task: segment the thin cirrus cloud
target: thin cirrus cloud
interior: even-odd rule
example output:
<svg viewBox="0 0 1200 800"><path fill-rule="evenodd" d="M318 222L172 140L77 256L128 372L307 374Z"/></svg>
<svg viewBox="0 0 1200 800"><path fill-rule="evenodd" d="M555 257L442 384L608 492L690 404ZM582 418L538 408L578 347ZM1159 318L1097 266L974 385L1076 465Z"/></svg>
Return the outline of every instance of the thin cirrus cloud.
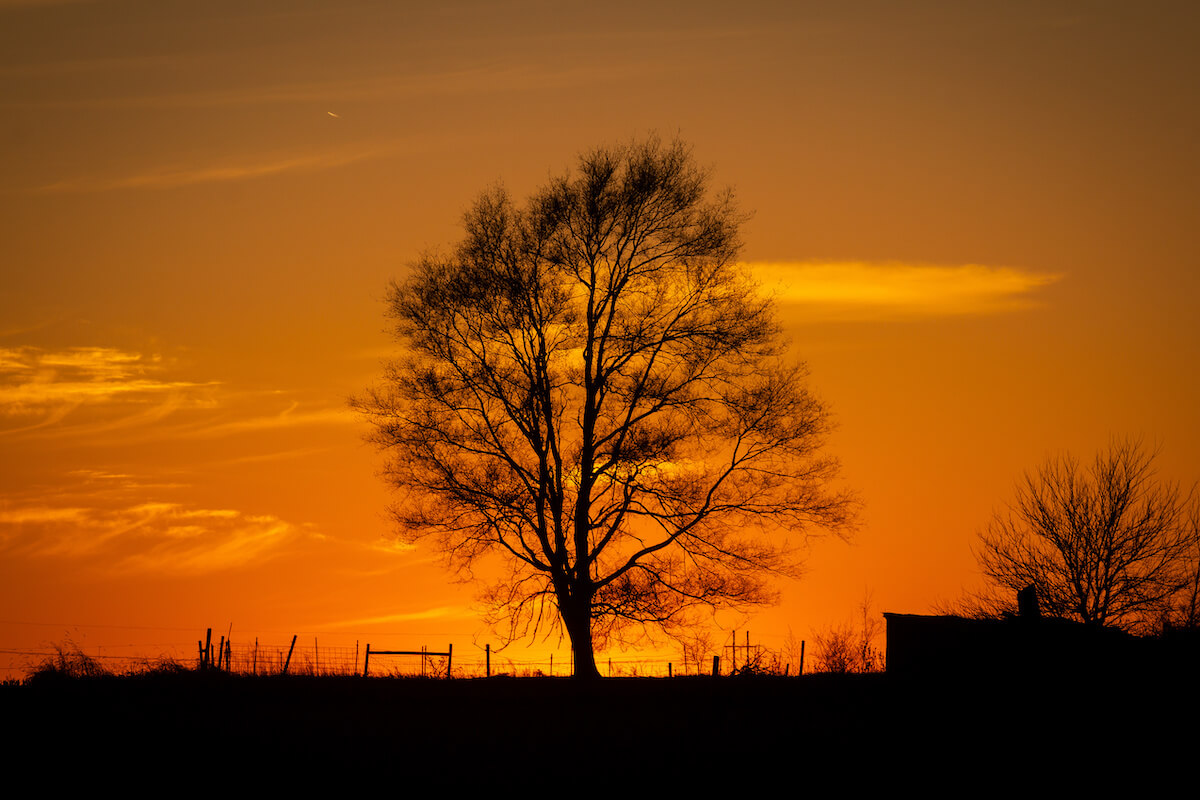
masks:
<svg viewBox="0 0 1200 800"><path fill-rule="evenodd" d="M342 620L332 623L326 623L318 627L335 630L341 630L385 624L407 623L431 620L452 619L469 619L475 616L474 612L470 608L459 606L441 606L420 611L379 616Z"/></svg>
<svg viewBox="0 0 1200 800"><path fill-rule="evenodd" d="M1032 308L1038 305L1037 292L1061 279L1062 275L1036 272L1010 267L997 267L973 264L951 266L918 264L855 262L761 262L748 265L752 272L781 303L802 309L806 319L814 321L861 321L994 314Z"/></svg>
<svg viewBox="0 0 1200 800"><path fill-rule="evenodd" d="M643 76L647 65L623 64L618 66L549 68L534 64L485 65L431 72L412 72L286 83L237 85L178 92L58 98L42 97L32 100L0 100L0 107L77 108L111 110L128 110L144 108L210 109L283 104L391 102L415 98L466 95L494 95L498 93L559 89L614 82ZM124 58L60 62L22 67L22 71L88 71L110 67L154 69L161 64L160 57Z"/></svg>
<svg viewBox="0 0 1200 800"><path fill-rule="evenodd" d="M35 347L0 348L0 415L12 417L34 414L60 418L78 406L111 403L161 403L165 396L191 395L193 404L203 404L202 391L215 385L160 378L169 366L161 357L105 347L79 347L53 351Z"/></svg>
<svg viewBox="0 0 1200 800"><path fill-rule="evenodd" d="M86 4L96 2L96 0L0 0L0 10L19 8L67 5L75 5Z"/></svg>
<svg viewBox="0 0 1200 800"><path fill-rule="evenodd" d="M277 409L264 409L261 392L236 392L216 381L198 382L178 379L179 365L164 357L105 347L79 347L52 351L34 347L0 348L0 435L49 437L102 443L105 435L119 431L122 444L147 438L200 439L306 427L355 425L357 417L343 405L301 404L294 400Z"/></svg>
<svg viewBox="0 0 1200 800"><path fill-rule="evenodd" d="M234 419L207 421L179 431L179 436L194 437L217 437L249 432L320 425L345 425L358 423L358 419L353 412L344 407L318 408L299 411L299 402L292 402L288 407L275 414L257 414Z"/></svg>
<svg viewBox="0 0 1200 800"><path fill-rule="evenodd" d="M341 167L368 160L385 157L398 151L394 146L368 145L353 149L322 152L282 157L270 157L259 160L228 164L210 164L153 169L119 177L87 177L63 180L40 187L39 192L48 194L67 193L88 193L121 190L156 190L199 184L249 180L300 171L316 171Z"/></svg>
<svg viewBox="0 0 1200 800"><path fill-rule="evenodd" d="M125 505L106 506L102 494L87 498L76 498L67 505L36 504L9 506L0 511L0 552L8 557L83 559L103 564L106 571L122 573L197 574L257 564L287 550L300 540L318 540L323 538L308 525L298 525L272 515L244 513L236 510L196 508L181 503L146 500Z"/></svg>

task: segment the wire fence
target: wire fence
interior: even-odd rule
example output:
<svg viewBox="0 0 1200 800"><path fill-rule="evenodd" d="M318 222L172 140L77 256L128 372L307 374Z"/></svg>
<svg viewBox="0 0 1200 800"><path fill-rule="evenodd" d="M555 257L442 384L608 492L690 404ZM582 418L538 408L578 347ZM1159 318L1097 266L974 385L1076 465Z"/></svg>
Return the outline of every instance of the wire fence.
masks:
<svg viewBox="0 0 1200 800"><path fill-rule="evenodd" d="M450 657L430 647L427 653L412 652L401 655L372 649L369 661L368 675L379 676L476 678L490 676L539 677L569 676L574 669L570 658L518 659L499 654L454 654ZM295 675L361 675L368 665L366 647L296 646L290 653L287 645L242 645L237 643L225 646L229 655L222 661L222 668L234 673L252 675L290 674ZM611 677L663 677L687 674L710 674L711 662L705 671L694 665L688 670L680 660L627 657L599 657L596 662L603 675Z"/></svg>
<svg viewBox="0 0 1200 800"><path fill-rule="evenodd" d="M314 637L304 642L298 635L289 642L233 641L211 631L193 646L163 645L160 656L146 657L147 646L90 644L86 650L69 639L64 643L30 650L0 649L0 658L9 664L0 671L3 680L17 680L44 669L77 674L122 674L175 669L213 669L240 675L272 675L341 676L362 675L368 664L367 651L370 647L368 674L373 677L402 676L477 678L488 676L539 677L566 677L574 672L570 651L523 659L475 645L452 653L452 646L406 643L412 650L402 653L384 650L385 643L357 642L354 646L323 645ZM596 654L596 663L601 674L608 677L662 677L725 674L748 671L765 674L798 675L803 661L803 649L786 657L783 652L750 643L748 634L744 645L731 636L721 646L709 642L707 647L685 646L678 657L620 652Z"/></svg>
<svg viewBox="0 0 1200 800"><path fill-rule="evenodd" d="M19 679L48 666L59 671L80 674L128 674L160 670L208 668L240 675L362 676L368 646L325 646L316 641L306 644L218 641L212 643L211 654L206 660L195 647L188 656L170 655L155 657L111 654L112 647L95 646L88 648L54 646L27 650L0 650L11 659L4 678ZM419 651L402 655L380 652L372 645L368 675L377 677L478 678L490 676L535 677L566 677L574 672L570 657L514 658L501 653L473 650L447 658L444 652L432 652L447 647L443 645L422 655ZM624 654L612 656L597 654L597 667L605 677L661 677L712 674L712 659L650 658ZM796 674L789 667L764 667L760 671ZM728 656L721 661L720 673L727 675L731 667ZM745 667L745 659L740 659L739 669Z"/></svg>

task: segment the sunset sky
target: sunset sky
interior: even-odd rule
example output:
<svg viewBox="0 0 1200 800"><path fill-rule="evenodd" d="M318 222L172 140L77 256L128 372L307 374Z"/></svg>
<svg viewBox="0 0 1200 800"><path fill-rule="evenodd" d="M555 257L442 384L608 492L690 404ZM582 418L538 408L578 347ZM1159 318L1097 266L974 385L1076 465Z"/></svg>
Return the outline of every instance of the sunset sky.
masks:
<svg viewBox="0 0 1200 800"><path fill-rule="evenodd" d="M453 645L469 659L495 637L480 622L471 587L452 584L434 552L391 542L379 460L345 401L381 376L381 361L396 352L382 316L385 285L423 251L456 242L462 212L479 191L500 181L518 198L569 167L580 150L656 133L683 138L754 216L744 229L744 259L778 298L795 356L808 362L813 390L833 407L839 426L828 446L866 506L854 541L814 540L803 581L784 584L780 607L717 621L771 647L850 619L867 591L877 611L923 613L979 584L971 543L1024 470L1065 449L1086 458L1118 435L1160 446L1160 474L1189 486L1200 477L1200 102L1200 13L1193 2L532 2L0 0L0 668L22 667L32 651L71 638L89 653L191 656L206 626L246 639L401 648Z"/></svg>

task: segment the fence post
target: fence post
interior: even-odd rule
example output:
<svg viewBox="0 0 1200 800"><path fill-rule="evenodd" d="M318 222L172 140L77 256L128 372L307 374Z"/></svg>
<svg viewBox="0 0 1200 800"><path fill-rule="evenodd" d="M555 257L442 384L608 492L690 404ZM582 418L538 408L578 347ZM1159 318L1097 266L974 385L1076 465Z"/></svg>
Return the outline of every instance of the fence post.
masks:
<svg viewBox="0 0 1200 800"><path fill-rule="evenodd" d="M204 646L204 656L203 661L205 668L212 667L211 637L212 631L211 627L207 629Z"/></svg>
<svg viewBox="0 0 1200 800"><path fill-rule="evenodd" d="M801 641L800 660L798 671L798 675L803 675L804 669L805 646L805 642L804 640Z"/></svg>
<svg viewBox="0 0 1200 800"><path fill-rule="evenodd" d="M490 643L485 645L485 654L486 662L485 660L486 668L485 666L486 671L485 675L490 678Z"/></svg>
<svg viewBox="0 0 1200 800"><path fill-rule="evenodd" d="M283 668L283 674L287 675L289 668L290 664L290 660L292 656L297 638L297 635L294 635L289 649L288 655Z"/></svg>
<svg viewBox="0 0 1200 800"><path fill-rule="evenodd" d="M720 674L719 667L719 662L720 658L718 654L713 656L713 661L712 676L717 678Z"/></svg>
<svg viewBox="0 0 1200 800"><path fill-rule="evenodd" d="M452 650L453 646L452 643L448 645L447 658L447 679L450 679L452 676L451 670L452 662Z"/></svg>
<svg viewBox="0 0 1200 800"><path fill-rule="evenodd" d="M363 675L365 677L367 677L369 669L370 645L368 642L366 645L364 662Z"/></svg>

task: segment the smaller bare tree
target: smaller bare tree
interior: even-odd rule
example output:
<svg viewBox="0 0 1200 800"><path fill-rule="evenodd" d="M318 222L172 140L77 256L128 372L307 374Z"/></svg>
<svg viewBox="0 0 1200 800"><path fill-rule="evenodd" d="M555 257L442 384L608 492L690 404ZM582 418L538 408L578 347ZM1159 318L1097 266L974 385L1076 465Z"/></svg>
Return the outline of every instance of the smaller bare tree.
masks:
<svg viewBox="0 0 1200 800"><path fill-rule="evenodd" d="M997 513L981 535L977 559L993 587L980 596L983 607L997 597L1014 598L1019 590L1034 585L1044 613L1076 619L1088 625L1113 627L1136 632L1153 628L1178 605L1190 582L1196 581L1197 525L1187 516L1195 495L1185 495L1176 484L1158 479L1153 465L1157 452L1145 450L1139 441L1114 441L1085 468L1070 454L1049 461L1036 471L1025 475L1009 508Z"/></svg>
<svg viewBox="0 0 1200 800"><path fill-rule="evenodd" d="M712 667L706 667L706 662L710 659L714 649L713 644L713 638L711 630L702 626L688 626L675 635L682 648L685 673L702 674Z"/></svg>
<svg viewBox="0 0 1200 800"><path fill-rule="evenodd" d="M814 672L823 673L845 673L856 672L857 637L852 625L846 624L830 627L814 635Z"/></svg>
<svg viewBox="0 0 1200 800"><path fill-rule="evenodd" d="M883 622L872 611L872 594L867 592L859 606L861 617L860 623L857 627L850 622L828 628L815 635L814 671L826 673L863 673L884 671L885 659L881 650L875 644L883 629Z"/></svg>
<svg viewBox="0 0 1200 800"><path fill-rule="evenodd" d="M883 653L876 645L876 641L884 631L884 621L872 610L873 600L872 592L866 591L859 607L861 614L861 621L858 640L858 664L861 672L874 672L883 671L885 667L885 657Z"/></svg>
<svg viewBox="0 0 1200 800"><path fill-rule="evenodd" d="M1174 597L1165 612L1161 621L1161 626L1164 630L1169 628L1195 630L1200 628L1200 495L1194 495L1188 506L1186 526L1192 543L1190 551L1184 559L1183 573L1185 577L1184 586Z"/></svg>
<svg viewBox="0 0 1200 800"><path fill-rule="evenodd" d="M801 674L805 652L805 643L801 638L797 637L789 626L788 631L779 654L784 667L785 673Z"/></svg>

